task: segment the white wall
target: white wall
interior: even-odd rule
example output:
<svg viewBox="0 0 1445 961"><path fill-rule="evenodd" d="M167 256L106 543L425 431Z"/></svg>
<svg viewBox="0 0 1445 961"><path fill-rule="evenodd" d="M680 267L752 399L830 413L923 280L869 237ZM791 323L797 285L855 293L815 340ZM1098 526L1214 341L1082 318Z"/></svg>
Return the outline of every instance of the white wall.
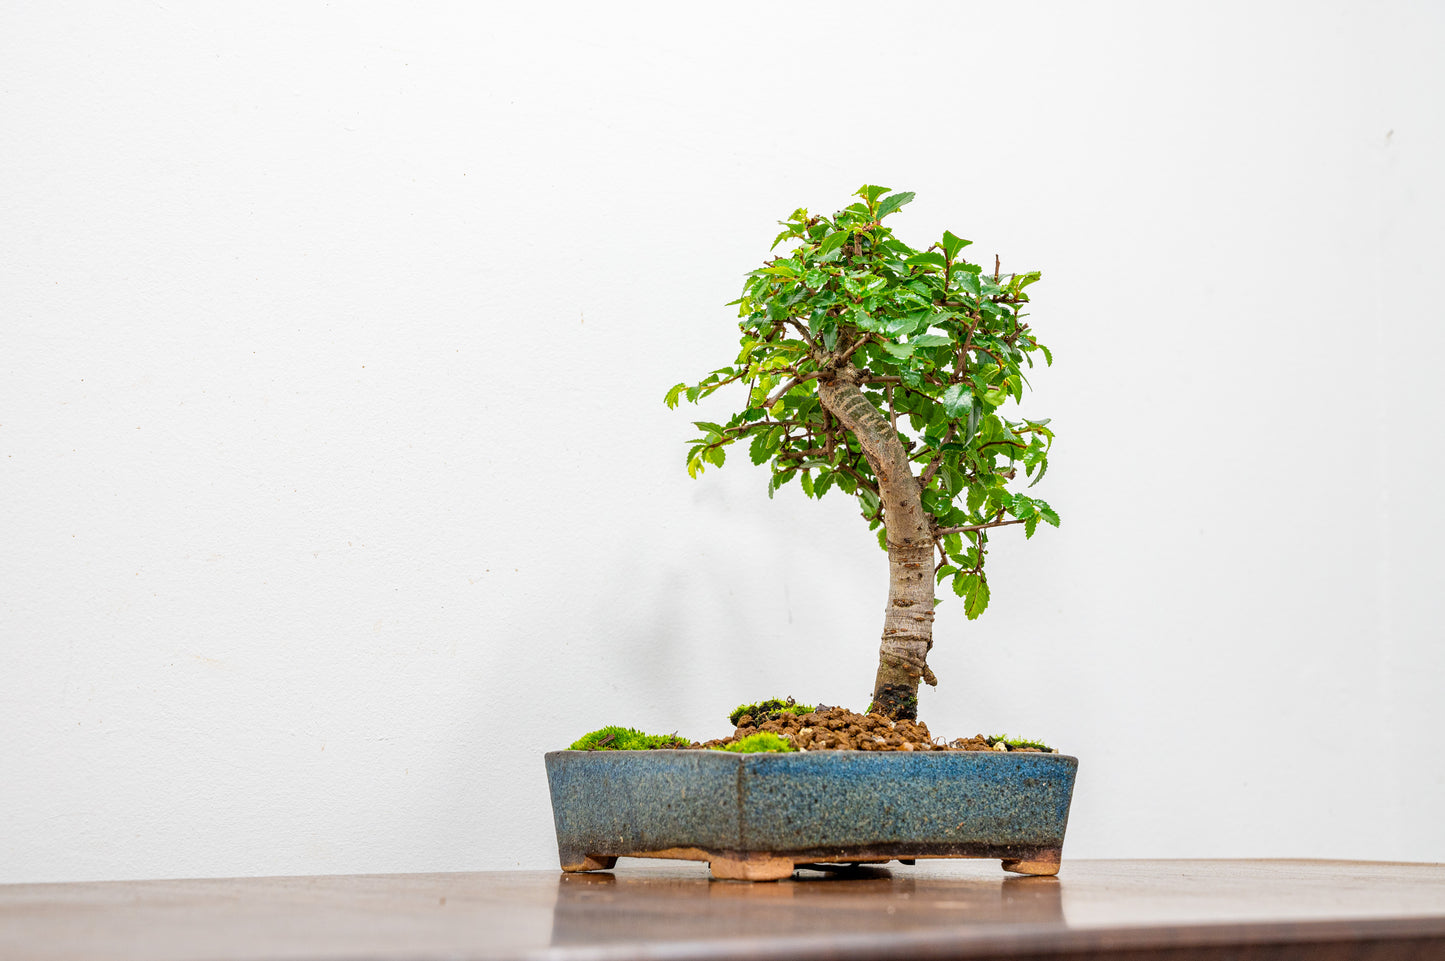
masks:
<svg viewBox="0 0 1445 961"><path fill-rule="evenodd" d="M994 609L974 625L945 605L923 717L942 735L1005 731L1047 738L1082 758L1067 854L1080 857L1259 856L1445 859L1439 496L1440 302L1445 14L1434 4L1115 5L550 6L176 2L7 4L0 23L0 881L551 867L556 864L540 754L606 722L712 737L735 702L774 693L863 705L886 591L884 559L848 502L805 503L795 485L770 502L746 457L690 482L682 465L689 413L662 407L665 388L732 359L732 298L793 206L835 210L865 180L919 193L896 229L920 245L951 227L1012 269L1041 268L1033 322L1057 357L1026 409L1053 417L1060 441L1042 493L1065 515L1062 530L993 540Z"/></svg>

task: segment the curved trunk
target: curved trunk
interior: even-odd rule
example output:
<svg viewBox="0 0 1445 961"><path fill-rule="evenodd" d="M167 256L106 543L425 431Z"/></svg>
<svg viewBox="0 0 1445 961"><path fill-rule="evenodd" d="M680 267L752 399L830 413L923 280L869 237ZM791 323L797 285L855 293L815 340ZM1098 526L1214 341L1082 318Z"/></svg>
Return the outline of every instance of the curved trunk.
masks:
<svg viewBox="0 0 1445 961"><path fill-rule="evenodd" d="M857 384L858 372L849 366L818 386L822 405L856 436L879 483L890 568L890 584L873 698L873 710L892 718L916 718L919 678L931 685L937 683L925 660L931 647L934 612L933 549L929 520L920 500L921 491L900 438L880 411L865 397Z"/></svg>

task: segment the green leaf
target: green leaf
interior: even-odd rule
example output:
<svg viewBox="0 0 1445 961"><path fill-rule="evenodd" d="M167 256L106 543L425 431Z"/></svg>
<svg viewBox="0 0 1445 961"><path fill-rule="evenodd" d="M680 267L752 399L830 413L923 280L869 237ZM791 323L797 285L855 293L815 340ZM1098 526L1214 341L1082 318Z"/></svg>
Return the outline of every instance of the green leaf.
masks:
<svg viewBox="0 0 1445 961"><path fill-rule="evenodd" d="M961 573L954 578L952 586L954 593L961 598L972 593L971 589L978 580L978 575Z"/></svg>
<svg viewBox="0 0 1445 961"><path fill-rule="evenodd" d="M884 217L894 212L914 199L915 193L910 191L892 194L882 200L879 206L877 215L880 220Z"/></svg>
<svg viewBox="0 0 1445 961"><path fill-rule="evenodd" d="M943 235L942 244L946 258L950 261L956 258L959 251L964 247L971 244L973 242L958 237L950 232L945 231Z"/></svg>
<svg viewBox="0 0 1445 961"><path fill-rule="evenodd" d="M863 197L870 204L879 197L888 192L890 188L883 186L869 185L865 184L855 192L855 196Z"/></svg>
<svg viewBox="0 0 1445 961"><path fill-rule="evenodd" d="M824 238L819 247L819 252L820 256L827 255L841 247L850 238L851 234L848 230L837 230Z"/></svg>
<svg viewBox="0 0 1445 961"><path fill-rule="evenodd" d="M943 564L937 571L935 577L935 584L941 583L943 579L951 574L956 574L959 569L949 564Z"/></svg>
<svg viewBox="0 0 1445 961"><path fill-rule="evenodd" d="M752 271L746 276L776 276L788 278L792 278L797 276L797 271L791 265L786 262L781 261L772 265Z"/></svg>
<svg viewBox="0 0 1445 961"><path fill-rule="evenodd" d="M817 478L813 484L815 498L821 499L834 483L835 473L828 471L820 470Z"/></svg>
<svg viewBox="0 0 1445 961"><path fill-rule="evenodd" d="M976 513L982 506L986 500L989 489L981 484L974 484L969 487L967 492L966 503L969 510ZM953 548L949 548L951 552Z"/></svg>
<svg viewBox="0 0 1445 961"><path fill-rule="evenodd" d="M968 620L974 620L984 612L989 602L990 594L986 579L979 575L976 585L969 593L965 612Z"/></svg>
<svg viewBox="0 0 1445 961"><path fill-rule="evenodd" d="M810 498L814 497L814 485L810 470L805 470L800 473L800 481L804 494Z"/></svg>
<svg viewBox="0 0 1445 961"><path fill-rule="evenodd" d="M912 312L898 317L891 318L883 327L884 332L892 336L910 335L919 330L926 329L932 317L930 310Z"/></svg>
<svg viewBox="0 0 1445 961"><path fill-rule="evenodd" d="M940 398L942 404L948 416L955 419L971 412L973 407L973 397L971 392L964 384L953 384L946 389Z"/></svg>
<svg viewBox="0 0 1445 961"><path fill-rule="evenodd" d="M749 447L749 453L751 461L754 465L760 465L768 459L771 453L769 442L771 432L765 430L755 435Z"/></svg>
<svg viewBox="0 0 1445 961"><path fill-rule="evenodd" d="M887 353L898 359L905 359L911 356L914 351L914 345L910 344L902 344L891 342L887 342L881 345Z"/></svg>
<svg viewBox="0 0 1445 961"><path fill-rule="evenodd" d="M1026 540L1032 538L1040 518L1038 514L1028 518L1024 523Z"/></svg>
<svg viewBox="0 0 1445 961"><path fill-rule="evenodd" d="M1038 511L1039 515L1052 526L1059 527L1060 523L1059 515L1046 503L1040 500L1034 499L1034 504Z"/></svg>
<svg viewBox="0 0 1445 961"><path fill-rule="evenodd" d="M714 447L708 449L703 456L705 460L719 467L723 466L727 452L721 447Z"/></svg>
<svg viewBox="0 0 1445 961"><path fill-rule="evenodd" d="M1046 458L1041 460L1038 474L1034 478L1032 482L1028 485L1029 489L1038 484L1046 474L1048 466L1048 462Z"/></svg>
<svg viewBox="0 0 1445 961"><path fill-rule="evenodd" d="M697 421L692 423L698 428L707 431L711 431L721 436L724 432L724 428L720 425L710 422Z"/></svg>
<svg viewBox="0 0 1445 961"><path fill-rule="evenodd" d="M934 347L947 345L952 343L952 338L945 335L937 334L922 334L911 337L909 343L918 347Z"/></svg>
<svg viewBox="0 0 1445 961"><path fill-rule="evenodd" d="M671 409L675 409L679 401L679 395L688 386L684 383L680 383L669 389L665 397L665 403Z"/></svg>
<svg viewBox="0 0 1445 961"><path fill-rule="evenodd" d="M908 266L932 266L943 268L946 264L944 257L936 252L920 253L908 258L905 262Z"/></svg>
<svg viewBox="0 0 1445 961"><path fill-rule="evenodd" d="M967 551L960 554L950 554L949 557L952 562L960 567L961 570L973 570L979 567L979 556L977 547L970 547Z"/></svg>

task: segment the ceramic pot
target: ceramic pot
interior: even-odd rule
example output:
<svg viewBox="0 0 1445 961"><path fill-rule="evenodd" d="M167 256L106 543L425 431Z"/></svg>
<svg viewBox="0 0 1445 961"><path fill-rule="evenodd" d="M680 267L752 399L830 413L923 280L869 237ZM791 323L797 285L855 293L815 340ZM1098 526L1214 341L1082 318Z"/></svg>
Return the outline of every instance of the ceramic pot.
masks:
<svg viewBox="0 0 1445 961"><path fill-rule="evenodd" d="M998 858L1006 870L1022 874L1057 874L1078 759L1070 756L1027 752L910 752L818 751L781 754L736 754L714 750L570 751L549 752L545 757L562 870L571 872L609 869L620 856L709 861L714 878L775 881L803 865L872 863L923 858Z"/></svg>

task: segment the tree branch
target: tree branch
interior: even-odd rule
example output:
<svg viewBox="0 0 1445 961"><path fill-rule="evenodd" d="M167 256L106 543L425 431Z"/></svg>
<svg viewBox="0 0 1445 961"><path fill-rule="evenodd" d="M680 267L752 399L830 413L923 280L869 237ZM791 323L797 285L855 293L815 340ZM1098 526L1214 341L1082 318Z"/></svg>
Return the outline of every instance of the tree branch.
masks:
<svg viewBox="0 0 1445 961"><path fill-rule="evenodd" d="M785 318L783 322L794 327L802 338L808 345L811 348L815 346L813 339L808 332L796 319L790 318Z"/></svg>
<svg viewBox="0 0 1445 961"><path fill-rule="evenodd" d="M902 377L894 375L870 375L859 381L860 386L871 386L879 384L897 384L902 383ZM930 375L925 375L921 378L926 382L938 386L946 387L948 384Z"/></svg>
<svg viewBox="0 0 1445 961"><path fill-rule="evenodd" d="M846 363L854 353L871 340L873 339L871 333L865 333L861 338L849 347L839 360L839 364Z"/></svg>
<svg viewBox="0 0 1445 961"><path fill-rule="evenodd" d="M921 487L926 489L938 470L942 465L944 455L941 451L934 457L925 469L920 480ZM949 443L956 434L956 425L951 425L940 446Z"/></svg>
<svg viewBox="0 0 1445 961"><path fill-rule="evenodd" d="M801 426L808 426L802 421L765 421L753 422L724 428L719 441L705 446L703 450L708 450L723 446L730 442L727 435L744 435L760 423L770 426L784 426L785 428Z"/></svg>
<svg viewBox="0 0 1445 961"><path fill-rule="evenodd" d="M793 377L767 398L762 406L765 410L770 409L785 395L792 389L807 381L821 376L821 372L814 372L797 375Z"/></svg>
<svg viewBox="0 0 1445 961"><path fill-rule="evenodd" d="M933 532L937 538L952 533L964 533L988 529L1015 524L1025 523L1026 520L1012 519L1010 520L1002 520L981 524L939 529Z"/></svg>
<svg viewBox="0 0 1445 961"><path fill-rule="evenodd" d="M1006 366L1003 360L993 351L989 348L979 345L970 345L967 349L984 352L994 359L997 365L1001 368Z"/></svg>

